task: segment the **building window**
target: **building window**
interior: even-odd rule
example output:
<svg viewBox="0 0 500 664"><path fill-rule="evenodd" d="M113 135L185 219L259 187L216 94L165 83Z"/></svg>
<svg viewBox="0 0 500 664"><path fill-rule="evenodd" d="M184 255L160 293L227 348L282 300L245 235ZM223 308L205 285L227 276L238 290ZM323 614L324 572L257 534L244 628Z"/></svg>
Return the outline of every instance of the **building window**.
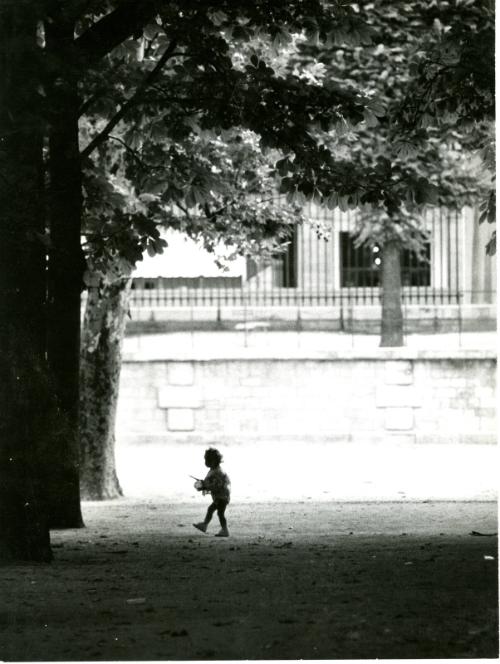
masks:
<svg viewBox="0 0 500 664"><path fill-rule="evenodd" d="M378 245L356 247L353 236L348 232L340 232L340 241L341 287L379 287L382 261L382 251ZM420 287L430 287L431 279L431 253L430 242L426 242L424 246L424 255L420 258L413 250L403 249L401 256L401 280L403 286Z"/></svg>
<svg viewBox="0 0 500 664"><path fill-rule="evenodd" d="M141 277L133 278L131 289L157 290L159 283L159 279L153 279Z"/></svg>
<svg viewBox="0 0 500 664"><path fill-rule="evenodd" d="M429 287L431 284L431 249L430 242L425 242L423 249L423 256L419 256L413 251L409 249L404 249L401 256L402 268L402 285L416 287Z"/></svg>
<svg viewBox="0 0 500 664"><path fill-rule="evenodd" d="M267 259L256 260L251 258L247 258L247 279L251 279L257 277L265 271L269 270L268 275L270 278L270 285L277 288L297 288L298 283L298 230L296 225L284 251L274 253L271 260Z"/></svg>
<svg viewBox="0 0 500 664"><path fill-rule="evenodd" d="M297 255L298 233L297 225L295 226L291 237L285 251L277 255L273 260L273 282L275 286L287 288L297 288Z"/></svg>

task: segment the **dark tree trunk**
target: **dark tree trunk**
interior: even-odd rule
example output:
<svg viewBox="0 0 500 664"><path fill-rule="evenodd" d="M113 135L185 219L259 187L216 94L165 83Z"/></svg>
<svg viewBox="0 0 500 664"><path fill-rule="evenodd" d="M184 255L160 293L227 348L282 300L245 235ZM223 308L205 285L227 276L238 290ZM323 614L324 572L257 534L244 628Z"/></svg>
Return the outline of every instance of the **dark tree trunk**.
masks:
<svg viewBox="0 0 500 664"><path fill-rule="evenodd" d="M401 251L399 245L396 241L387 241L383 248L382 273L382 308L381 337L380 346L385 347L392 347L403 346L404 342L403 335L403 319L401 297Z"/></svg>
<svg viewBox="0 0 500 664"><path fill-rule="evenodd" d="M43 193L42 128L38 114L39 60L36 43L37 16L34 8L23 3L4 3L0 9L0 245L0 483L0 562L25 560L48 561L52 558L46 509L43 493L41 463L45 461L42 452L50 424L50 394L45 356L45 341L46 254L41 238L44 232Z"/></svg>
<svg viewBox="0 0 500 664"><path fill-rule="evenodd" d="M81 246L82 193L81 172L78 137L78 114L79 100L77 92L76 72L66 63L72 63L69 55L74 36L74 25L55 13L46 26L47 49L59 67L51 83L50 96L49 159L49 213L51 248L49 259L49 299L48 360L55 384L59 406L67 424L68 435L54 442L54 461L50 485L50 525L54 528L82 527L79 487L79 450L78 427L80 325L80 302L85 264Z"/></svg>
<svg viewBox="0 0 500 664"><path fill-rule="evenodd" d="M115 468L115 424L121 361L121 348L128 309L128 300L130 289L130 280L122 279L112 283L89 289L82 335L80 411L81 467L81 490L83 499L98 500L115 498L122 495Z"/></svg>

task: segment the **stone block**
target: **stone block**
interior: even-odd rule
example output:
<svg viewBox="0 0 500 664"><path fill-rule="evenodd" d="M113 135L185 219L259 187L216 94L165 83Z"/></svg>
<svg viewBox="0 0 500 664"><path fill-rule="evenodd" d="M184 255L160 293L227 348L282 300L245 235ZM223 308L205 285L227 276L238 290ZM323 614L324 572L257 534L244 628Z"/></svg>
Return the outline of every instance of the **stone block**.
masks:
<svg viewBox="0 0 500 664"><path fill-rule="evenodd" d="M195 421L194 410L189 408L169 408L167 412L167 427L169 431L193 431L195 427Z"/></svg>
<svg viewBox="0 0 500 664"><path fill-rule="evenodd" d="M158 408L199 408L203 405L200 391L198 389L188 386L169 386L158 389Z"/></svg>
<svg viewBox="0 0 500 664"><path fill-rule="evenodd" d="M384 369L384 382L389 385L408 385L413 383L413 364L409 361L402 360L400 361L386 361Z"/></svg>
<svg viewBox="0 0 500 664"><path fill-rule="evenodd" d="M396 430L400 431L407 430L405 431L412 430L414 426L414 416L412 408L406 408L387 408L385 415L385 426L386 430Z"/></svg>
<svg viewBox="0 0 500 664"><path fill-rule="evenodd" d="M474 408L474 412L477 417L487 421L494 422L496 418L496 408L484 407Z"/></svg>
<svg viewBox="0 0 500 664"><path fill-rule="evenodd" d="M192 362L172 362L168 364L167 373L168 381L169 385L179 386L194 385L194 367Z"/></svg>
<svg viewBox="0 0 500 664"><path fill-rule="evenodd" d="M422 403L422 397L421 393L417 391L410 385L384 385L382 386L378 386L376 392L376 403L377 407L420 407Z"/></svg>

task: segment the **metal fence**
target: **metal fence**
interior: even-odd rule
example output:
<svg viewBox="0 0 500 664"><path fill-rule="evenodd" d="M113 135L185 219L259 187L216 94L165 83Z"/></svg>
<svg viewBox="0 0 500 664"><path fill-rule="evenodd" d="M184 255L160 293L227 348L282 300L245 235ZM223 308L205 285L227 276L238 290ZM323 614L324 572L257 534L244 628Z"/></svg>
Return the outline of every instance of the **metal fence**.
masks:
<svg viewBox="0 0 500 664"><path fill-rule="evenodd" d="M340 291L316 291L297 288L292 289L259 287L258 283L248 285L243 283L239 287L231 286L211 287L201 280L198 287L171 287L159 278L152 280L154 287L141 288L136 286L132 291L130 305L135 308L176 307L250 306L255 307L307 306L380 305L381 295L379 288L344 288ZM420 288L402 288L402 305L437 305L494 304L496 300L496 290L463 290L452 291L444 289Z"/></svg>
<svg viewBox="0 0 500 664"><path fill-rule="evenodd" d="M310 205L306 212L313 223L298 226L285 252L270 260L248 260L240 276L194 277L134 278L131 305L137 308L227 306L332 306L375 305L380 303L380 277L383 258L381 248L376 243L357 246L354 235L355 213L330 212ZM401 256L402 296L403 304L440 305L489 304L496 302L495 261L485 254L486 239L473 210L453 211L435 209L428 213L424 220L428 240L419 255L408 249L403 250ZM317 223L322 227L322 238L317 233Z"/></svg>

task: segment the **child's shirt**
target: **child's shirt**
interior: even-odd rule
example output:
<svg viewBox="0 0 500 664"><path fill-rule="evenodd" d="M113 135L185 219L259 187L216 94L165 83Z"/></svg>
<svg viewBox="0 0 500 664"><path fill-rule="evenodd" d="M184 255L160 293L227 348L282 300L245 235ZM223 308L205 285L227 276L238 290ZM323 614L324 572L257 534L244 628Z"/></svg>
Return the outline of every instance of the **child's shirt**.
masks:
<svg viewBox="0 0 500 664"><path fill-rule="evenodd" d="M216 501L223 500L229 503L230 497L230 480L227 474L219 466L210 470L203 481L203 492L210 492L213 500Z"/></svg>

